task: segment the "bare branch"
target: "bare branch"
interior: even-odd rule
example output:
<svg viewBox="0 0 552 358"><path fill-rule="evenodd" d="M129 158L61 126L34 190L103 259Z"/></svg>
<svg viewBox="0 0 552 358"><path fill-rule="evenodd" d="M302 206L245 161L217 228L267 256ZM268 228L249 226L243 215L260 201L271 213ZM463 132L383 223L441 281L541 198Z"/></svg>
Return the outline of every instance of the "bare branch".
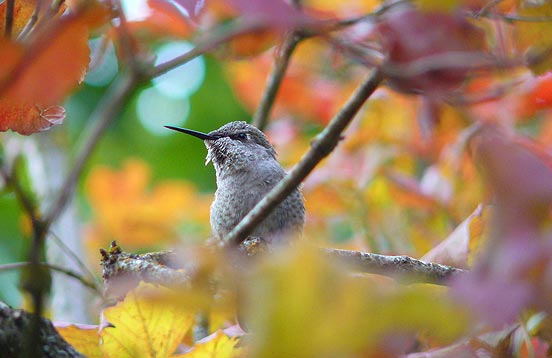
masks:
<svg viewBox="0 0 552 358"><path fill-rule="evenodd" d="M301 41L302 37L295 32L292 32L286 36L280 53L275 60L272 71L268 79L264 93L256 112L253 117L252 124L261 130L265 128L268 122L269 113L273 105L279 89L289 64L291 56L297 45Z"/></svg>
<svg viewBox="0 0 552 358"><path fill-rule="evenodd" d="M177 262L174 258L174 253L170 252L163 252L140 254L140 255L123 252L114 240L108 250L100 249L102 270L102 275L105 285L105 297L112 298L124 297L127 292L132 289L141 281L147 282L174 288L178 287L182 288L191 286L192 277L189 272L173 267L172 263Z"/></svg>
<svg viewBox="0 0 552 358"><path fill-rule="evenodd" d="M387 75L398 78L409 78L435 71L448 70L479 70L505 68L509 68L522 65L522 61L497 58L479 52L450 51L448 52L426 56L416 60L403 64L397 64L388 62L383 65L382 72Z"/></svg>
<svg viewBox="0 0 552 358"><path fill-rule="evenodd" d="M458 268L419 260L406 256L390 256L356 251L326 248L320 250L327 256L351 267L354 269L362 272L380 274L390 276L411 282L418 282L439 284L444 285L452 278L468 272Z"/></svg>
<svg viewBox="0 0 552 358"><path fill-rule="evenodd" d="M17 38L18 41L25 39L33 29L37 22L43 4L43 0L38 0L36 4L35 9L33 13L19 34Z"/></svg>
<svg viewBox="0 0 552 358"><path fill-rule="evenodd" d="M117 17L120 21L119 25L115 27L115 29L121 49L122 56L131 71L136 73L140 72L137 56L134 50L133 43L133 39L131 34L128 28L128 23L124 12L120 0L112 0L111 3L117 14Z"/></svg>
<svg viewBox="0 0 552 358"><path fill-rule="evenodd" d="M65 357L68 358L85 358L60 336L50 320L22 310L15 310L0 302L0 351L2 357L30 357L53 358ZM40 340L36 341L34 346L30 346L27 340L27 332L38 318L39 324L39 333Z"/></svg>
<svg viewBox="0 0 552 358"><path fill-rule="evenodd" d="M69 277L73 278L79 281L82 285L91 289L97 294L101 296L102 293L99 287L93 282L87 280L81 275L72 270L61 267L56 265L50 264L46 262L42 262L38 265L63 274ZM29 262L18 262L14 263L4 264L0 265L0 271L8 271L28 267L32 264Z"/></svg>
<svg viewBox="0 0 552 358"><path fill-rule="evenodd" d="M166 62L158 65L145 73L144 76L151 78L159 76L213 49L219 45L237 36L245 34L253 31L262 28L262 24L255 22L250 22L246 23L241 23L229 29L228 26L221 26L215 29L209 31L209 36L205 40L201 41L192 49L184 54Z"/></svg>
<svg viewBox="0 0 552 358"><path fill-rule="evenodd" d="M377 88L383 80L383 76L379 70L375 69L361 85L356 90L349 99L324 130L312 143L310 148L288 175L281 180L241 221L227 236L224 240L223 245L234 245L242 241L242 239L252 232L256 225L262 221L269 213L293 191L314 168L315 166L333 150L338 143L344 130L364 103Z"/></svg>
<svg viewBox="0 0 552 358"><path fill-rule="evenodd" d="M100 283L96 276L87 266L83 261L71 248L67 246L59 236L51 230L49 233L51 238L57 246L71 258L74 259L73 260L83 273L84 273L89 277L91 281L93 281L96 287L99 287Z"/></svg>
<svg viewBox="0 0 552 358"><path fill-rule="evenodd" d="M38 341L34 342L31 346L27 340L26 333L34 323L36 315L22 310L15 310L0 302L0 334L0 352L2 352L2 357L44 357L48 358L61 357L85 357L75 350L56 330L51 321L45 318L39 317L40 346Z"/></svg>
<svg viewBox="0 0 552 358"><path fill-rule="evenodd" d="M390 276L403 282L433 283L446 286L452 278L466 273L467 271L453 267L419 260L406 256L392 256L356 251L327 248L314 248L329 259L333 260L354 272L372 273ZM112 280L122 277L126 280L130 279L136 283L141 280L150 283L158 284L168 287L187 287L192 284L192 274L186 270L181 270L177 267L172 268L166 265L165 262L175 262L173 252L150 253L139 255L124 252L113 242L109 253L102 250L102 257L103 275L107 285ZM269 253L264 244L256 238L244 241L240 246L241 253L245 256L263 255Z"/></svg>
<svg viewBox="0 0 552 358"><path fill-rule="evenodd" d="M102 100L97 106L89 121L92 128L85 130L86 138L77 156L73 167L64 182L63 189L44 220L44 224L46 232L51 225L59 216L63 211L71 198L77 181L81 174L83 169L99 140L110 123L114 120L121 109L123 104L126 100L133 92L138 81L134 75L128 74L123 74L111 87L104 96Z"/></svg>
<svg viewBox="0 0 552 358"><path fill-rule="evenodd" d="M14 10L15 0L6 0L6 8L5 19L4 36L7 38L11 38L12 34L13 23L14 17Z"/></svg>
<svg viewBox="0 0 552 358"><path fill-rule="evenodd" d="M14 165L10 173L8 173L8 169L4 166L0 167L0 174L3 178L7 186L10 186L13 190L17 199L21 205L22 208L29 217L34 229L40 222L40 215L37 207L31 198L29 198L23 189L19 180L16 173L16 166Z"/></svg>

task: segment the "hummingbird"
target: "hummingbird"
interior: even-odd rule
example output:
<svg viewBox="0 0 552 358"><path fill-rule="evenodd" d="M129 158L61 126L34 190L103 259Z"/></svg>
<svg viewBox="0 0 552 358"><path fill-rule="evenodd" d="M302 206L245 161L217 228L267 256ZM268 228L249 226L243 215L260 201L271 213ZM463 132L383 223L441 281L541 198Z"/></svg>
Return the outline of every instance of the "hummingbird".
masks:
<svg viewBox="0 0 552 358"><path fill-rule="evenodd" d="M166 128L184 133L203 140L207 148L206 165L212 162L215 170L217 187L214 200L211 205L210 212L210 221L213 239L222 241L253 207L285 176L286 172L277 160L275 150L268 140L264 133L254 126L243 121L230 122L215 130L208 133L204 133L184 128L165 126ZM300 188L296 189L270 213L253 231L250 236L259 238L269 244L284 242L289 238L300 235L303 229L305 218L305 211L304 200ZM247 238L243 237L240 242Z"/></svg>

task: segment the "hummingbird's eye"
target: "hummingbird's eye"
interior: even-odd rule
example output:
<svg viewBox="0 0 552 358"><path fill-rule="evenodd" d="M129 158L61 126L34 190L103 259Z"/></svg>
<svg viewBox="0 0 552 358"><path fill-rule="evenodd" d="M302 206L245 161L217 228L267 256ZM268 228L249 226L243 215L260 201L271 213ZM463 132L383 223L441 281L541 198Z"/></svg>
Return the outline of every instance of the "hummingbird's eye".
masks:
<svg viewBox="0 0 552 358"><path fill-rule="evenodd" d="M237 134L236 138L240 140L246 140L248 137L249 136L245 133L241 133Z"/></svg>

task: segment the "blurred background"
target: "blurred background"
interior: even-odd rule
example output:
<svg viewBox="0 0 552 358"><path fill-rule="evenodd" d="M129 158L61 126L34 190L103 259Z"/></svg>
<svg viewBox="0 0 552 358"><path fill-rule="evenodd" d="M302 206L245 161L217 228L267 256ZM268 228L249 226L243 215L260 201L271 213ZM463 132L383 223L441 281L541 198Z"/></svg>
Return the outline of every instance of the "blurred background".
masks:
<svg viewBox="0 0 552 358"><path fill-rule="evenodd" d="M239 37L198 58L147 83L136 92L99 142L79 182L76 195L70 207L52 229L48 245L49 261L82 269L79 260L96 276L101 272L99 251L115 239L125 251L142 252L203 243L209 236L209 207L216 187L213 166L205 164L206 149L202 141L162 128L171 125L209 132L230 121L241 120L250 121L262 94L282 37L273 33L258 32ZM447 238L459 224L471 214L487 196L466 146L466 138L477 121L492 118L531 137L544 146L552 144L552 123L549 119L550 96L542 97L552 80L549 74L538 78L521 69L505 82L499 75L474 80L464 89L466 94L477 96L498 84L507 89L499 96L467 106L452 106L444 102L382 88L377 90L345 133L345 138L334 152L316 168L303 185L307 208L306 239L318 245L420 257ZM284 167L291 168L308 148L311 141L338 111L356 86L368 73L366 66L336 47L328 45L329 38L316 37L303 41L297 48L279 94L266 132L277 151ZM116 49L110 37L94 35L90 41L91 57L90 68L83 83L64 103L67 114L64 123L28 137L9 132L0 134L6 155L18 153L25 157L29 180L44 206L58 192L63 178L90 125L90 116L121 70ZM190 15L166 11L154 1L125 0L123 4L131 33L148 46L140 50L157 63L162 63L192 49ZM13 193L4 190L0 196L0 265L25 260L30 226ZM309 0L303 3L322 17L350 18L374 11L380 1L342 2ZM17 271L1 271L0 276L0 300L17 308L26 305L18 287ZM215 1L200 20L202 29L227 21L228 9ZM373 34L375 23L361 22L344 31L347 39L360 42ZM54 295L52 306L57 318L81 322L95 321L95 315L71 316L71 308L57 303ZM90 294L69 278L64 290L54 285L54 293Z"/></svg>

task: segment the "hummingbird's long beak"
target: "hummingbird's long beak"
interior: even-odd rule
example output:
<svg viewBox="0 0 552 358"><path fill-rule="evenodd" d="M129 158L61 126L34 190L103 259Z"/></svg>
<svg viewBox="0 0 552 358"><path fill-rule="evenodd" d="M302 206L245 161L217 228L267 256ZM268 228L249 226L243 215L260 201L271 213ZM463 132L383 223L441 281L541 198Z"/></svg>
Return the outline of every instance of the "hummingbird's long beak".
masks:
<svg viewBox="0 0 552 358"><path fill-rule="evenodd" d="M219 138L218 136L214 136L201 132L179 127L169 126L164 126L165 128L177 131L188 134L203 140L215 140Z"/></svg>

